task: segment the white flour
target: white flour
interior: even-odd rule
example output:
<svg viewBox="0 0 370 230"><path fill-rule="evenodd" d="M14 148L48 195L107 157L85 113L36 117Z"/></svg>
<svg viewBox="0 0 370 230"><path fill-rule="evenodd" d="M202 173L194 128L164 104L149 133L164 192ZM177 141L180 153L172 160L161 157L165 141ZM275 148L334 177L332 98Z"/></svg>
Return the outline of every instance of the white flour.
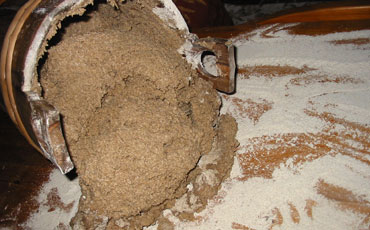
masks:
<svg viewBox="0 0 370 230"><path fill-rule="evenodd" d="M273 212L275 208L279 209L283 218L283 224L274 229L359 229L353 223L360 223L364 216L354 214L350 212L344 212L327 200L316 193L315 184L321 179L350 188L361 194L369 194L370 185L361 183L367 178L362 177L358 178L358 174L352 172L347 166L355 167L364 175L369 175L370 171L368 165L362 165L350 158L339 155L335 157L326 156L315 161L301 165L296 174L293 166L285 165L281 165L280 169L274 171L273 175L273 179L268 180L260 178L252 178L244 182L238 181L235 177L230 180L225 182L220 192L225 192L227 194L223 199L221 204L210 202L209 208L197 215L205 219L201 222L176 222L177 229L196 229L200 230L219 229L232 229L233 223L237 223L255 229L269 229L275 216ZM289 203L293 204L299 212L300 221L299 224L294 224L290 216L290 212ZM313 200L319 204L313 210L313 218L308 217L305 210L307 200ZM234 176L239 175L237 163L232 171Z"/></svg>
<svg viewBox="0 0 370 230"><path fill-rule="evenodd" d="M185 21L180 12L172 0L160 0L160 1L163 5L164 6L153 8L153 12L158 16L169 26L176 29L183 30L187 32L189 31L188 27Z"/></svg>
<svg viewBox="0 0 370 230"><path fill-rule="evenodd" d="M321 157L315 158L315 142L321 140L318 134L330 136L331 132L342 132L369 139L370 111L370 67L369 44L359 45L352 44L344 45L335 45L331 41L338 40L370 37L370 30L325 35L313 37L289 35L286 31L271 32L272 39L260 36L273 26L260 30L247 40L240 37L234 40L238 50L238 68L251 68L257 66L287 66L310 69L303 73L272 76L252 72L248 77L239 74L236 94L228 97L224 97L222 112L232 114L237 120L239 127L237 137L242 147L237 154L242 154L247 150L252 154L258 150L261 144L266 151L278 148L279 144L267 145L251 142L252 138L275 135L277 140L285 134L305 134L312 137L316 141L307 141L302 146L313 148L312 153L305 156L303 161L294 164L299 152L280 163L272 172L271 179L255 176L241 180L244 175L239 158L235 158L235 162L230 178L223 185L218 197L211 201L205 210L195 215L197 220L193 222L182 222L167 209L163 215L173 222L178 230L193 229L201 230L218 229L239 229L243 230L264 229L369 229L369 223L364 221L368 213L345 208L345 203L360 203L365 210L370 210L370 165L350 156L341 154L341 148L354 155L369 161L370 150L368 144L355 139L343 139L339 144L335 142L325 143L327 147L334 147ZM262 114L256 122L246 116L235 101L248 101L270 105L269 109ZM330 123L317 117L308 115L307 110L319 113L327 112L340 119L364 125L365 131L339 122ZM325 187L337 194L338 200L325 193ZM147 229L157 229L156 225ZM349 191L352 196L342 191ZM320 188L324 188L324 192L320 192ZM244 108L249 104L243 104Z"/></svg>
<svg viewBox="0 0 370 230"><path fill-rule="evenodd" d="M69 227L69 223L71 219L76 213L78 209L78 204L81 193L79 183L77 178L71 181L57 169L54 169L50 175L49 181L44 184L37 198L38 203L39 202L40 206L39 210L31 215L30 219L25 223L23 227L27 227L31 229L43 230L64 229L61 227ZM50 195L53 194L53 191L57 191L56 196L59 196L62 204L55 204L49 201L50 199ZM63 206L67 208L63 210ZM52 197L55 199L56 197Z"/></svg>

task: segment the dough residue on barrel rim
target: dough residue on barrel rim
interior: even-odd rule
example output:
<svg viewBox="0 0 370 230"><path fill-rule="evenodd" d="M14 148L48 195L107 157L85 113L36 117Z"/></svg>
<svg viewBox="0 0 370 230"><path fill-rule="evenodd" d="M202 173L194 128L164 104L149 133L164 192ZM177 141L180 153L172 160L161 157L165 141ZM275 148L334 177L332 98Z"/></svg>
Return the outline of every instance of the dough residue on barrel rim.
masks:
<svg viewBox="0 0 370 230"><path fill-rule="evenodd" d="M200 79L185 60L176 50L185 42L181 33L166 26L152 11L155 3L148 0L143 1L128 1L119 5L119 11L105 4L98 4L91 7L82 19L65 27L60 41L48 50L48 57L40 72L40 79L44 98L58 109L62 116L65 137L79 176L83 195L80 201L79 212L73 221L75 226L87 229L105 228L110 229L136 229L153 224L165 208L171 208L179 217L191 219L192 212L201 210L207 204L207 199L216 194L221 182L229 173L233 160L234 151L237 144L235 140L236 124L232 117L219 115L220 99L210 83Z"/></svg>

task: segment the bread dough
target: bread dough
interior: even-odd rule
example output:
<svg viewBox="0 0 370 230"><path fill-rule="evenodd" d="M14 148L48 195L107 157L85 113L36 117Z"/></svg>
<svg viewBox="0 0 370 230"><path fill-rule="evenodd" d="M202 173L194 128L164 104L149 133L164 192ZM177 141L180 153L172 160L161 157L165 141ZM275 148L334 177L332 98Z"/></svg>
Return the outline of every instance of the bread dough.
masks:
<svg viewBox="0 0 370 230"><path fill-rule="evenodd" d="M43 91L43 97L61 112L64 131L69 150L77 169L83 194L80 204L79 213L74 222L88 229L94 229L98 226L124 227L134 228L152 224L159 215L161 210L172 205L174 200L184 195L188 183L198 175L191 175L195 170L202 156L210 152L215 139L218 133L220 101L219 96L210 83L200 79L181 55L176 51L184 42L181 32L168 28L152 11L154 4L150 1L127 1L117 10L106 4L100 4L90 7L87 14L73 23L74 18L65 20L59 42L48 50L48 56L40 71L40 80ZM232 128L228 135L234 140L236 130L234 122L229 120ZM236 143L232 142L227 153L232 157ZM231 162L224 169L230 169Z"/></svg>

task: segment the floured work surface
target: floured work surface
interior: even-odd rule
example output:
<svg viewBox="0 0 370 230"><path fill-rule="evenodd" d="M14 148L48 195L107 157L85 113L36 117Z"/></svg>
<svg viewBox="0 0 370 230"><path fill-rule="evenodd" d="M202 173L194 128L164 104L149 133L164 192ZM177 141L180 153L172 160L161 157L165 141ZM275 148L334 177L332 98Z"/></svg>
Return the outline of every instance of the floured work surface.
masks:
<svg viewBox="0 0 370 230"><path fill-rule="evenodd" d="M234 137L236 132L236 121L228 115L219 116L220 99L211 84L199 78L182 56L177 51L184 42L183 34L166 26L152 11L155 4L150 1L129 1L119 5L119 11L106 4L99 4L80 21L72 23L65 27L60 41L49 49L47 59L40 72L40 80L44 98L59 110L63 118L63 128L70 153L76 166L82 191L79 210L72 224L75 228L90 229L100 228L115 229L121 228L136 229L153 224L161 215L162 209L175 207L180 218L185 219L192 219L192 213L203 208L209 198L216 194L220 184L230 171L237 142ZM180 205L176 202L176 198L181 198Z"/></svg>
<svg viewBox="0 0 370 230"><path fill-rule="evenodd" d="M238 62L237 93L230 96L224 95L222 113L232 114L238 122L237 138L240 144L230 178L224 183L216 198L208 204L207 209L195 215L197 222L182 222L167 211L165 216L175 223L177 229L186 230L231 229L239 230L296 229L369 229L370 223L370 54L370 21L358 22L314 23L264 26L234 39L233 43L237 46Z"/></svg>

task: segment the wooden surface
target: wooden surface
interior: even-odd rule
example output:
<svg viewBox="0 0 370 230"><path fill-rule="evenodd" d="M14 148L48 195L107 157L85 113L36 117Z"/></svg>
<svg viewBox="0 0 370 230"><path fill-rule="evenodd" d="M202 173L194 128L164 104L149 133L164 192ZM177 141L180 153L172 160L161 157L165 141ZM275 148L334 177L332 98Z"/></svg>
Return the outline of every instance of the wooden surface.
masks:
<svg viewBox="0 0 370 230"><path fill-rule="evenodd" d="M24 138L15 127L7 114L0 110L0 228L6 226L15 226L25 221L30 213L38 209L38 204L34 198L38 193L40 188L47 179L53 167L51 163L42 157L40 153L30 146Z"/></svg>
<svg viewBox="0 0 370 230"><path fill-rule="evenodd" d="M277 23L300 23L298 33L302 34L306 33L310 35L337 32L344 32L359 29L368 28L370 21L370 1L345 1L326 4L320 4L309 7L303 7L298 9L290 10L274 15L269 18L258 19L254 21L234 26L208 27L209 28L194 29L192 32L197 34L200 37L215 37L228 39L253 30L262 26ZM291 33L295 33L294 29Z"/></svg>
<svg viewBox="0 0 370 230"><path fill-rule="evenodd" d="M369 178L370 168L369 89L370 20L331 20L298 22L298 17L296 23L277 22L269 24L255 22L234 27L225 27L199 31L200 37L209 36L228 38L235 36L233 40L237 47L238 74L236 95L223 95L223 110L236 118L239 129L238 134L240 145L234 174L219 193L221 197L216 198L206 211L197 216L201 221L194 229L231 229L239 230L248 229L357 229L366 230L370 229L370 187Z"/></svg>
<svg viewBox="0 0 370 230"><path fill-rule="evenodd" d="M370 19L370 1L343 1L341 2L333 2L313 5L309 7L304 7L299 10L295 9L279 13L278 15L272 16L270 18L262 20L259 24L284 23L307 22L339 21L362 20Z"/></svg>

